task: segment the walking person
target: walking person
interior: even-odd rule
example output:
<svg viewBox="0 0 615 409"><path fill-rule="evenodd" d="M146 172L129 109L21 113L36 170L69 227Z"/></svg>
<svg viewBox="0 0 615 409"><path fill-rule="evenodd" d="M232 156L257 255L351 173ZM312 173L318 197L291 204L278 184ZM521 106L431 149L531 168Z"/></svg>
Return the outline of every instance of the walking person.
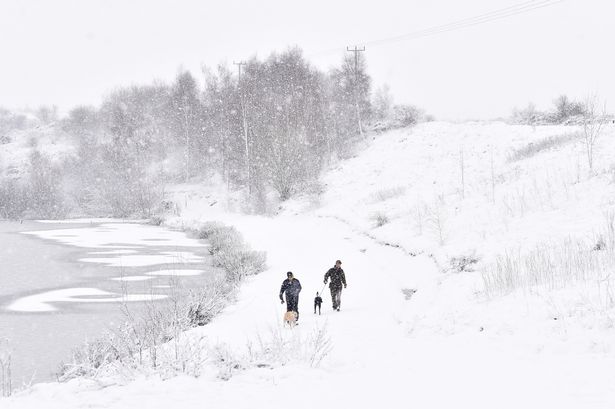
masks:
<svg viewBox="0 0 615 409"><path fill-rule="evenodd" d="M279 296L282 304L285 302L283 296L284 293L286 297L287 311L294 311L296 315L297 322L299 318L298 304L299 300L299 294L302 288L300 283L298 279L294 278L293 273L289 271L287 274L287 279L283 281L280 291Z"/></svg>
<svg viewBox="0 0 615 409"><path fill-rule="evenodd" d="M321 311L322 299L319 294L319 292L317 292L314 301L314 314L316 314L316 310L318 309L318 314L321 315Z"/></svg>
<svg viewBox="0 0 615 409"><path fill-rule="evenodd" d="M341 267L342 262L339 260L337 260L334 267L330 268L327 272L324 277L325 285L330 278L330 282L329 286L331 294L333 307L334 310L340 311L341 303L341 297L342 289L347 287L344 270Z"/></svg>

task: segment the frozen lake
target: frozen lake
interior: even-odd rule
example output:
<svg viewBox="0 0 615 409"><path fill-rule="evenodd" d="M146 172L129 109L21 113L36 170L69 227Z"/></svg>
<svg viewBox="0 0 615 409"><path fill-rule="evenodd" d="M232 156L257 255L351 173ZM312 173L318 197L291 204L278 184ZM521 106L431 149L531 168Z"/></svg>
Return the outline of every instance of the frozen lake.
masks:
<svg viewBox="0 0 615 409"><path fill-rule="evenodd" d="M58 222L0 222L0 340L7 339L12 358L13 384L18 387L24 382L53 380L60 361L69 361L71 350L85 341L94 339L123 322L120 306L123 302L135 311L143 306L143 300L163 299L170 290L184 292L192 288L205 286L213 271L205 242L190 238L184 233L142 224L91 220Z"/></svg>

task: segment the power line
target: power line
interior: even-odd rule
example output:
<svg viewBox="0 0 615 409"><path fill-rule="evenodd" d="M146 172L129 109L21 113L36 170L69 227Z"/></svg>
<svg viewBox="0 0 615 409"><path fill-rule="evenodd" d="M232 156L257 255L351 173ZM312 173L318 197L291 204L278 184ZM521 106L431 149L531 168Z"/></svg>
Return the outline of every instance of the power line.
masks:
<svg viewBox="0 0 615 409"><path fill-rule="evenodd" d="M479 16L450 23L445 25L419 31L399 36L373 41L366 44L375 45L404 40L429 36L474 26L529 12L538 9L551 6L564 0L546 0L534 3L534 5L529 5L515 9L504 11L497 11L484 16Z"/></svg>
<svg viewBox="0 0 615 409"><path fill-rule="evenodd" d="M444 24L423 29L404 34L391 37L363 42L366 45L375 46L387 43L413 39L430 36L483 24L524 13L551 6L562 2L565 0L541 0L537 1L527 1L510 6ZM339 52L339 48L335 48L312 54L313 55L321 55Z"/></svg>

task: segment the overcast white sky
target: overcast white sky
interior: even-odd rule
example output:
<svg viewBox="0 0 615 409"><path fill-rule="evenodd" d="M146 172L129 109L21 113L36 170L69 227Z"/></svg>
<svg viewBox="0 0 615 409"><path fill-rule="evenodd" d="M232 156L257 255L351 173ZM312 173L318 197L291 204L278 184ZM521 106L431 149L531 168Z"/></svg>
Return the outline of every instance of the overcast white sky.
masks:
<svg viewBox="0 0 615 409"><path fill-rule="evenodd" d="M202 80L201 66L260 56L294 45L299 45L314 64L325 69L340 62L346 45L369 43L365 55L376 86L388 82L397 101L413 103L442 119L490 118L508 115L514 106L522 107L532 100L540 108L547 108L557 95L564 93L581 99L590 92L597 92L614 106L615 92L614 3L609 0L569 0L527 13L434 36L373 45L369 42L451 22L523 2L519 0L380 0L367 2L322 0L299 1L279 0L237 1L169 0L0 0L0 106L16 108L55 104L65 111L78 104L99 104L105 94L118 86L173 79L182 65ZM340 52L321 53L338 47Z"/></svg>

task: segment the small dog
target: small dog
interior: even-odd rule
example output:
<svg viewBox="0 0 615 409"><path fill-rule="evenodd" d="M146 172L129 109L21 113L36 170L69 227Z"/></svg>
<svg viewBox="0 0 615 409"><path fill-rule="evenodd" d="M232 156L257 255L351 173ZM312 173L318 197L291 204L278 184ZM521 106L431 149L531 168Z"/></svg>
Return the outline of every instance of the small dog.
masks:
<svg viewBox="0 0 615 409"><path fill-rule="evenodd" d="M296 325L297 319L297 317L296 312L292 311L287 311L284 315L283 322L284 324L288 324L290 328L292 328Z"/></svg>
<svg viewBox="0 0 615 409"><path fill-rule="evenodd" d="M318 308L318 313L320 316L321 312L321 306L323 301L319 294L319 292L317 292L314 301L314 313L315 315Z"/></svg>

